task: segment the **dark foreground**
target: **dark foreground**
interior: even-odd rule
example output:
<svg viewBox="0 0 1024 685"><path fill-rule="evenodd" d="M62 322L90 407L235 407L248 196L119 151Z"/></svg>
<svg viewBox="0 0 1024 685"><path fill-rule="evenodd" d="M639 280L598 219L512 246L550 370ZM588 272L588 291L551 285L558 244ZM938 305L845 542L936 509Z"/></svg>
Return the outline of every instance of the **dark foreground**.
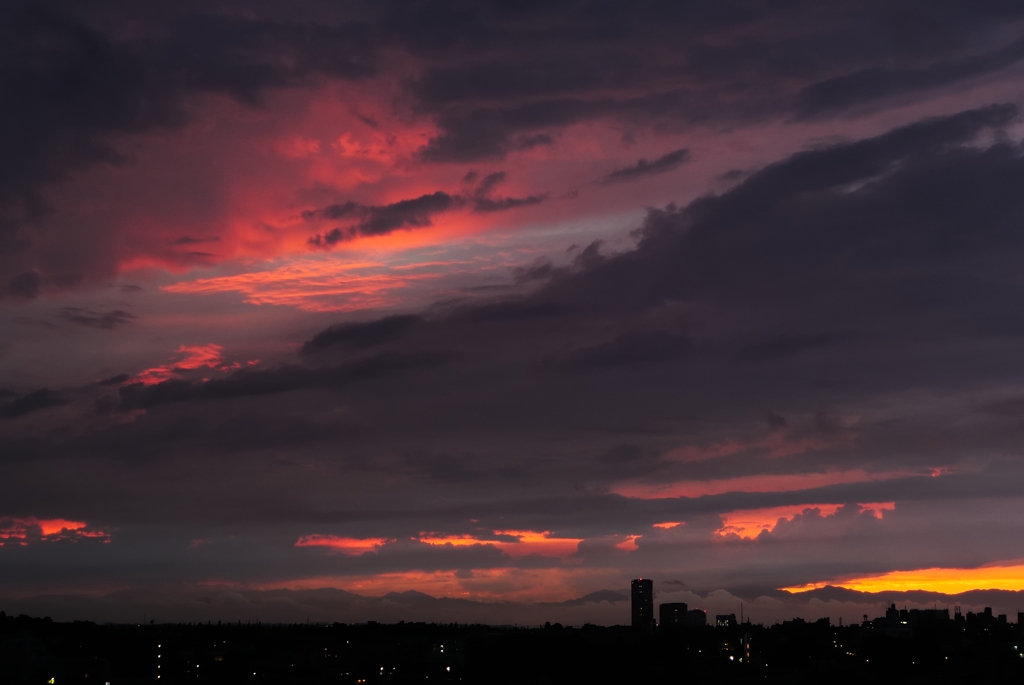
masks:
<svg viewBox="0 0 1024 685"><path fill-rule="evenodd" d="M661 630L645 635L627 627L564 628L558 625L533 629L431 624L286 625L228 624L161 625L98 625L86 622L56 623L46 619L0 616L0 684L25 684L234 683L396 683L421 682L506 683L644 682L709 683L1021 682L1024 677L1024 632L1015 624L968 625L951 621L938 622L898 634L868 626L838 627L823 621L815 623L792 622L766 627L747 625Z"/></svg>

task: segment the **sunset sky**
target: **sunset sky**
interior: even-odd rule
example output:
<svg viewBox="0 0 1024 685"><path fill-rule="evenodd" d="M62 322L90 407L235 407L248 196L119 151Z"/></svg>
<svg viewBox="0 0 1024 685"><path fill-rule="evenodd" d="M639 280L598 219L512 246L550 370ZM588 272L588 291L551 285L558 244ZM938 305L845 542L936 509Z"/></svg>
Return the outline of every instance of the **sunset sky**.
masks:
<svg viewBox="0 0 1024 685"><path fill-rule="evenodd" d="M657 599L735 612L742 600L756 619L878 614L884 592L922 591L907 602L995 603L1004 614L1024 606L1024 488L1024 4L994 0L786 2L234 1L152 3L6 2L0 12L0 610L96 620L347 620L628 621L628 580L653 577Z"/></svg>

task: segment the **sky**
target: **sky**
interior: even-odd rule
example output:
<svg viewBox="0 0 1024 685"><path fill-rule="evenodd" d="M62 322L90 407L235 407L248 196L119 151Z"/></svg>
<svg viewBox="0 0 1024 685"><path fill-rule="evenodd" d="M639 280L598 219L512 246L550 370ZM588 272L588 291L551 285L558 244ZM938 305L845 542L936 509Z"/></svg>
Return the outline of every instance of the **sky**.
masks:
<svg viewBox="0 0 1024 685"><path fill-rule="evenodd" d="M878 616L887 601L1024 609L1024 277L1024 5L1002 0L718 2L480 1L130 3L6 2L0 10L0 432L0 608L70 620L449 620L500 623L627 623L629 579L653 577L657 600L763 619Z"/></svg>

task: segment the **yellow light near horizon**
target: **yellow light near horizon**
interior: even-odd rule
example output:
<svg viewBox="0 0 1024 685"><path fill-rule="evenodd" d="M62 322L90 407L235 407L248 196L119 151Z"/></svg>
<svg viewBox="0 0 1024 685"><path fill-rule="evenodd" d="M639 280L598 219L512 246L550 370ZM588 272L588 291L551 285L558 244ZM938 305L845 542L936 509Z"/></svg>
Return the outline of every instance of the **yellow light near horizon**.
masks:
<svg viewBox="0 0 1024 685"><path fill-rule="evenodd" d="M793 593L799 593L830 586L865 592L903 591L920 590L952 594L956 594L973 590L995 590L1024 591L1024 564L1005 566L990 566L972 569L952 568L932 568L904 571L894 571L883 574L843 580L837 580L783 588L781 590Z"/></svg>

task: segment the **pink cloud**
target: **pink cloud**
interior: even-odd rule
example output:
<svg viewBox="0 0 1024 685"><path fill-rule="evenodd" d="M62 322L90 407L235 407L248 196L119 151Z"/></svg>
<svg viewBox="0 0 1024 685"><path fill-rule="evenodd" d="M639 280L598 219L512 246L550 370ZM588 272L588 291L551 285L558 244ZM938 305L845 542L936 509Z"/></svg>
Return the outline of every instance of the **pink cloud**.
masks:
<svg viewBox="0 0 1024 685"><path fill-rule="evenodd" d="M192 346L182 345L175 352L183 358L144 370L132 378L130 382L152 385L181 377L184 372L193 371L205 368L220 371L228 371L240 369L243 365L239 362L225 363L222 356L222 346L214 344ZM250 360L244 364L248 366L257 364L260 360Z"/></svg>
<svg viewBox="0 0 1024 685"><path fill-rule="evenodd" d="M418 541L435 546L451 545L455 546L476 545L491 545L514 557L532 555L564 557L576 552L582 539L553 537L550 531L508 530L494 530L493 534L506 539L494 539L480 538L466 535L450 536L422 533Z"/></svg>
<svg viewBox="0 0 1024 685"><path fill-rule="evenodd" d="M376 551L387 542L388 538L356 538L314 534L300 537L294 547L326 547L347 555L358 555Z"/></svg>

